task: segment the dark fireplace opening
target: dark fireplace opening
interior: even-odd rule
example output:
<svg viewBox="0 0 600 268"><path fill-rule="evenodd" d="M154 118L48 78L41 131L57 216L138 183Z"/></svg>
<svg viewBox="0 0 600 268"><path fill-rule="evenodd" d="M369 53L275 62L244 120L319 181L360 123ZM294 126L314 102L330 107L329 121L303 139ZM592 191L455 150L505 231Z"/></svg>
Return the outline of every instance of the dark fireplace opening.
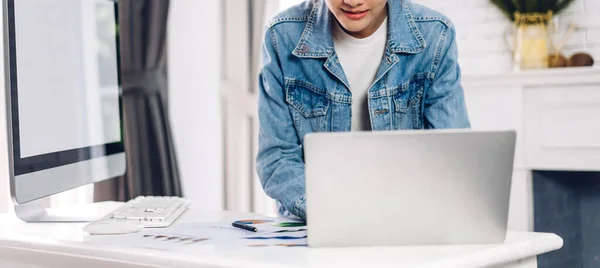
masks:
<svg viewBox="0 0 600 268"><path fill-rule="evenodd" d="M561 249L538 256L538 268L545 268L595 268L600 267L600 172L575 172L553 171L533 171L533 180L534 222L534 231L555 233L564 239L564 244Z"/></svg>

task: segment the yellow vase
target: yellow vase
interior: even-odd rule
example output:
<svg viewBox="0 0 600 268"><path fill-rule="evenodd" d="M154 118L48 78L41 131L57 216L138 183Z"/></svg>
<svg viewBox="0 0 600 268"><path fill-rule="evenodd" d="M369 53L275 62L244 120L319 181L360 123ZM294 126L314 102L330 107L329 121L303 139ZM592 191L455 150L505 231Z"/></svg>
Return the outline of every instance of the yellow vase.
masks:
<svg viewBox="0 0 600 268"><path fill-rule="evenodd" d="M511 34L513 39L512 46L513 52L514 66L516 70L535 69L548 68L548 61L550 46L550 41L548 29L548 24L551 20L552 14L528 13L525 14L515 13L515 21L514 30Z"/></svg>

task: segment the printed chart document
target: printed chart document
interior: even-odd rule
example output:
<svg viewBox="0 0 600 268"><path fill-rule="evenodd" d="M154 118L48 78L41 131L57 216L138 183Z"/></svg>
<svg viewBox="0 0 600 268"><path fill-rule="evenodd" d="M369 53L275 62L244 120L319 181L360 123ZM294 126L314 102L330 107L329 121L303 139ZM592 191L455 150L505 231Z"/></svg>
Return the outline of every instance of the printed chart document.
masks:
<svg viewBox="0 0 600 268"><path fill-rule="evenodd" d="M232 248L247 247L251 248L262 247L305 247L307 243L306 239L307 235L305 223L293 221L282 221L259 219L243 219L235 222L256 227L258 232L249 231L232 226L232 222L199 223L180 223L167 228L147 228L137 233L122 235L97 236L92 235L86 236L85 241L90 243L115 244L135 247L165 250L180 250L191 247L206 246L224 248Z"/></svg>

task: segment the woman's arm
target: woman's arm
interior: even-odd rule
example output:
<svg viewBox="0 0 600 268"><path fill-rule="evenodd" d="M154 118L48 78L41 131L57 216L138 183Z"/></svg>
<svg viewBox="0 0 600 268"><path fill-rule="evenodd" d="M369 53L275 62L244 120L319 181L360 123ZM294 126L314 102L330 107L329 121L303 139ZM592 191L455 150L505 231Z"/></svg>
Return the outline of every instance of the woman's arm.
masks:
<svg viewBox="0 0 600 268"><path fill-rule="evenodd" d="M453 27L447 27L444 33L445 38L441 39L435 58L437 62L434 66L435 74L434 78L425 98L424 109L425 128L433 129L438 128L470 128L470 122L464 98L464 92L461 83L461 71L457 59L458 55L455 37L455 31Z"/></svg>
<svg viewBox="0 0 600 268"><path fill-rule="evenodd" d="M284 79L277 46L277 37L272 27L266 31L262 52L263 66L259 75L259 96L258 105L259 127L259 145L257 159L257 171L262 185L267 195L281 202L284 207L291 213L305 220L305 188L303 151L295 130L292 117L285 100Z"/></svg>

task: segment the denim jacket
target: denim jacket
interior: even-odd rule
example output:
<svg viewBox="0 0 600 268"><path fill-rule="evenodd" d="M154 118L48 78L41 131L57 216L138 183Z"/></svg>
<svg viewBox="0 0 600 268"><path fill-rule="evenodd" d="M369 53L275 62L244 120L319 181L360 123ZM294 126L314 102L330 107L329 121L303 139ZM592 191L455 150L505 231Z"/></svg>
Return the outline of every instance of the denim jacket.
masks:
<svg viewBox="0 0 600 268"><path fill-rule="evenodd" d="M256 165L259 178L267 195L277 200L281 213L290 213L301 218L306 218L303 140L306 133L350 131L351 123L351 94L347 80L335 52L332 37L332 24L336 21L323 0L308 0L275 16L266 28L262 54L262 66L259 76L259 96L258 105L259 127L259 146ZM372 131L447 128L469 128L470 124L460 81L461 74L457 59L457 49L454 28L448 18L430 9L407 0L388 0L388 28L386 48L375 78L368 92L368 105Z"/></svg>

